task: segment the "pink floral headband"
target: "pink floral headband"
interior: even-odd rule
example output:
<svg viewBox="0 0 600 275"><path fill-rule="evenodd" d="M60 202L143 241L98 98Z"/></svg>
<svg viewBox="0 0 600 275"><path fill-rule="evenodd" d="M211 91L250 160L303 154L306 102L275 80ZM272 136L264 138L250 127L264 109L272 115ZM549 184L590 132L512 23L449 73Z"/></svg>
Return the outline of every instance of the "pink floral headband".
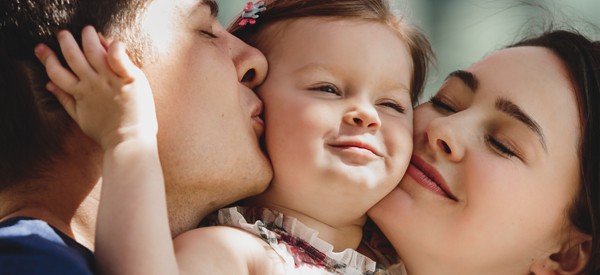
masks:
<svg viewBox="0 0 600 275"><path fill-rule="evenodd" d="M248 24L256 24L256 19L260 16L257 14L267 9L265 8L263 0L259 0L254 3L250 2L247 2L246 6L243 10L241 17L241 19L238 25L240 26L244 26Z"/></svg>

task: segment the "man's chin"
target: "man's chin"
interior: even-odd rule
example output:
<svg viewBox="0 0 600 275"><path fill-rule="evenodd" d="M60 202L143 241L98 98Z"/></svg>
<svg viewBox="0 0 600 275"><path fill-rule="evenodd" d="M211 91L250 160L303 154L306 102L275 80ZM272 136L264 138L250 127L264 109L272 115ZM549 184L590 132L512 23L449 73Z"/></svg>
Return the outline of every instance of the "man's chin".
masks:
<svg viewBox="0 0 600 275"><path fill-rule="evenodd" d="M254 188L249 192L253 193L245 197L255 196L262 193L268 188L273 177L273 170L271 164L265 158L262 166L257 168L255 171L256 173L254 179L252 180Z"/></svg>

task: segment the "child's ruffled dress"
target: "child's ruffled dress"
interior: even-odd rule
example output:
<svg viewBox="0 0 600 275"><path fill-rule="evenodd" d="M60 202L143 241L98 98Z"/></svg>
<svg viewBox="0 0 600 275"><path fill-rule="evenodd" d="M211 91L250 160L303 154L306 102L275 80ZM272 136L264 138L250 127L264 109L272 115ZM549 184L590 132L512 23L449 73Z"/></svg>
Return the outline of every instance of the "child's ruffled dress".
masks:
<svg viewBox="0 0 600 275"><path fill-rule="evenodd" d="M251 233L261 238L281 257L286 274L337 274L360 275L371 275L390 274L385 268L378 266L376 262L352 249L346 249L340 252L333 252L333 246L317 236L318 232L304 225L296 219L266 208L256 207L232 207L219 210L216 219L210 222L214 225L222 225L236 227ZM392 274L404 274L394 272Z"/></svg>

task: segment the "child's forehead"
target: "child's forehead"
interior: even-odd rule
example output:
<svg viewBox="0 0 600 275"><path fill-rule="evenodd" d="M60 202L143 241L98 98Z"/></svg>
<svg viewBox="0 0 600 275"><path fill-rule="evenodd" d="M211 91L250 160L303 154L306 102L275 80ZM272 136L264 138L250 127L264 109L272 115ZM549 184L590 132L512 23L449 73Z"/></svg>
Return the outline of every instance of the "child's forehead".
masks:
<svg viewBox="0 0 600 275"><path fill-rule="evenodd" d="M290 53L298 54L303 53L311 56L329 53L336 55L341 52L346 54L345 59L359 58L361 51L369 51L373 48L378 48L387 52L399 50L403 53L410 55L406 41L387 24L371 20L322 17L307 17L287 20L271 24L262 28L253 41L255 46L271 59L279 58ZM377 43L357 43L365 40L369 40ZM335 48L335 52L330 51Z"/></svg>
<svg viewBox="0 0 600 275"><path fill-rule="evenodd" d="M375 24L388 27L393 30L392 26L383 22L364 19L356 17L341 17L319 16L312 16L308 17L301 17L282 20L271 23L259 29L255 36L258 43L267 43L271 41L278 41L284 37L292 36L301 33L310 35L311 34L317 34L321 32L330 30L331 28L340 27L358 27L367 24ZM310 43L310 41L305 41L305 43Z"/></svg>

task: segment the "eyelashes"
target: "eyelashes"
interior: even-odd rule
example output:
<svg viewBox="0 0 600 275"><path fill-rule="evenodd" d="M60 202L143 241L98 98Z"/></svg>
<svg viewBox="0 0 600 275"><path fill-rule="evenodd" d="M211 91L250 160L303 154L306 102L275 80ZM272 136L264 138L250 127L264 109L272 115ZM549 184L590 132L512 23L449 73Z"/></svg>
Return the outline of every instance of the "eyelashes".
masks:
<svg viewBox="0 0 600 275"><path fill-rule="evenodd" d="M328 93L339 96L341 95L341 93L338 88L334 85L330 84L325 84L310 88L310 90L317 91L321 92Z"/></svg>
<svg viewBox="0 0 600 275"><path fill-rule="evenodd" d="M493 151L504 157L510 158L515 157L519 157L515 149L505 143L504 143L492 135L488 133L485 137L486 142ZM437 96L432 97L429 101L435 109L442 113L452 114L457 112L457 108L453 107L451 103L447 103L447 101L441 97L436 95Z"/></svg>
<svg viewBox="0 0 600 275"><path fill-rule="evenodd" d="M442 99L438 96L435 96L431 98L429 102L432 104L435 109L443 111L447 113L455 113L456 111L455 109L451 107L449 103L447 103Z"/></svg>
<svg viewBox="0 0 600 275"><path fill-rule="evenodd" d="M200 30L199 32L202 36L206 36L204 37L211 39L215 39L219 37L217 36L213 33L213 32L205 30Z"/></svg>
<svg viewBox="0 0 600 275"><path fill-rule="evenodd" d="M390 108L394 110L399 113L404 114L406 113L406 109L402 106L401 105L394 102L388 101L380 103L379 104L379 105Z"/></svg>
<svg viewBox="0 0 600 275"><path fill-rule="evenodd" d="M309 89L309 90L321 92L331 94L337 96L342 96L342 93L339 88L332 84L322 84L324 85L320 85L310 88ZM384 101L376 104L378 105L387 108L399 113L404 114L406 113L406 108L400 104L394 101L391 101L387 100L389 101Z"/></svg>
<svg viewBox="0 0 600 275"><path fill-rule="evenodd" d="M487 135L486 137L486 141L494 150L503 155L510 158L513 157L517 156L517 155L514 150L510 148L510 147L499 141L491 135Z"/></svg>

